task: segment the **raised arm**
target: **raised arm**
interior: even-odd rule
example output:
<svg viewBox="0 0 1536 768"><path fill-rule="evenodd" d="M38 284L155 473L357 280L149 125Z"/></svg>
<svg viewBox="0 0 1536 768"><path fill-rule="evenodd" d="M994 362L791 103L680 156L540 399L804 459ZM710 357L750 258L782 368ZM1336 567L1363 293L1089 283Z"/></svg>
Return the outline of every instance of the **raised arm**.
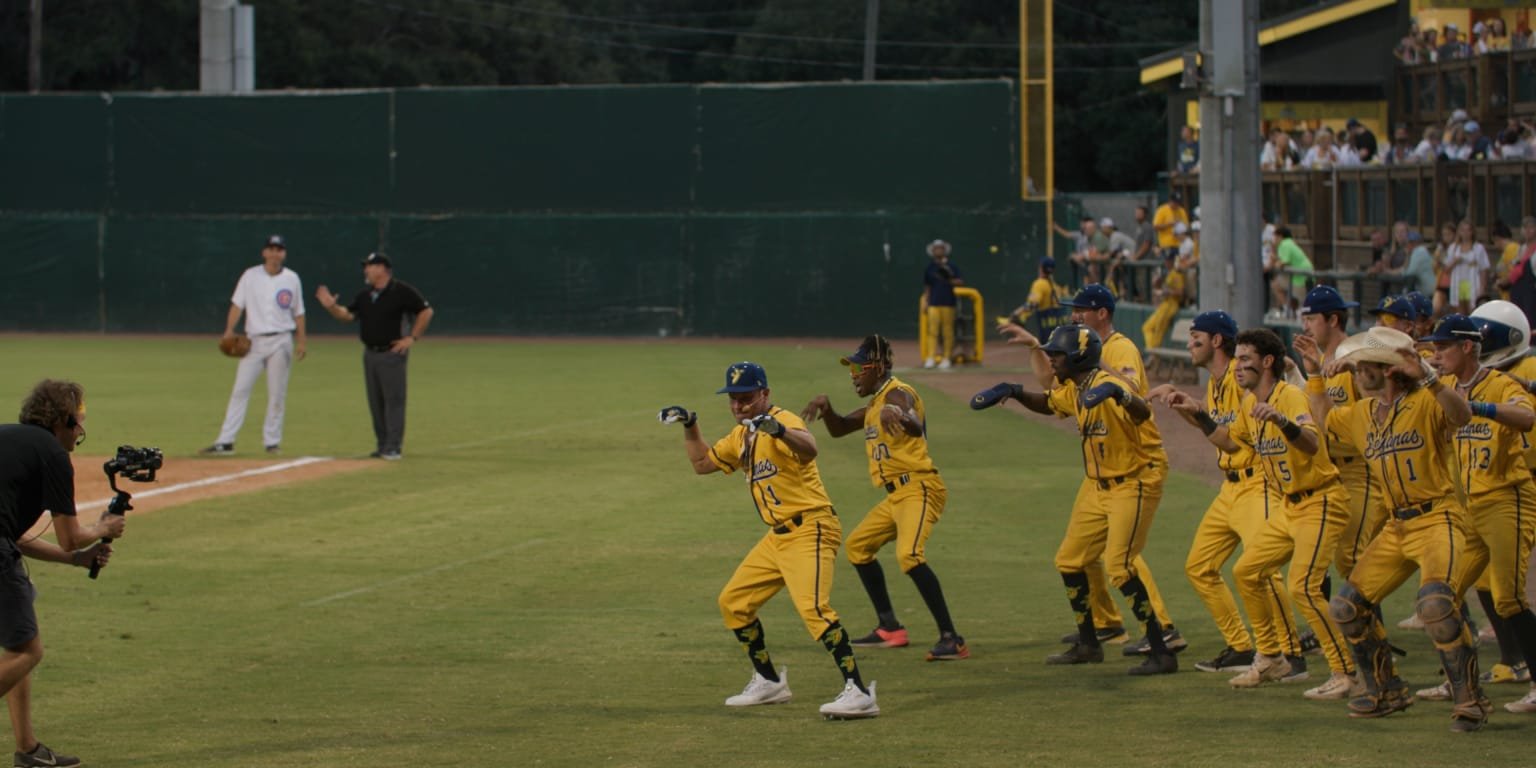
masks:
<svg viewBox="0 0 1536 768"><path fill-rule="evenodd" d="M836 438L862 430L866 407L861 407L845 415L839 415L832 406L827 395L823 394L815 397L801 410L800 415L806 422L823 421L830 436Z"/></svg>
<svg viewBox="0 0 1536 768"><path fill-rule="evenodd" d="M1007 339L1007 343L1022 345L1030 350L1030 358L1031 368L1036 378L1037 383L1042 390L1051 388L1054 377L1048 354L1042 349L1039 339L1025 328L1015 325L1001 326L1000 331Z"/></svg>

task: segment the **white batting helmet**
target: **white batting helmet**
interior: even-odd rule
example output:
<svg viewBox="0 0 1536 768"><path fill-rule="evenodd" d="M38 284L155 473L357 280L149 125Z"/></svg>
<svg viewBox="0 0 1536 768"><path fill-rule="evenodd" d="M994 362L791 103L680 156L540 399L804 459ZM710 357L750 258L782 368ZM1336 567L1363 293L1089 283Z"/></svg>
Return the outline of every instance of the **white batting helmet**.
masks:
<svg viewBox="0 0 1536 768"><path fill-rule="evenodd" d="M1483 332L1480 361L1482 365L1495 368L1505 365L1526 355L1529 350L1530 328L1529 322L1523 311L1515 304L1502 300L1494 300L1477 307L1470 316Z"/></svg>

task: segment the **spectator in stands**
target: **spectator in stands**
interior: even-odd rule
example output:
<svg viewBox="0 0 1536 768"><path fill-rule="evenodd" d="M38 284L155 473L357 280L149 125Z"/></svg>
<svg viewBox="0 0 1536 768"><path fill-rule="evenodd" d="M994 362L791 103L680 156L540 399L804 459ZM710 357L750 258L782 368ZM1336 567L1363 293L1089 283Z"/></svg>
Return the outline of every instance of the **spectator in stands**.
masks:
<svg viewBox="0 0 1536 768"><path fill-rule="evenodd" d="M1432 27L1422 29L1421 38L1421 48L1427 57L1424 61L1433 62L1438 61L1439 37L1438 30Z"/></svg>
<svg viewBox="0 0 1536 768"><path fill-rule="evenodd" d="M1296 149L1299 155L1304 157L1311 148L1315 142L1315 132L1308 128L1304 128L1296 138Z"/></svg>
<svg viewBox="0 0 1536 768"><path fill-rule="evenodd" d="M1467 124L1475 125L1475 121L1467 123L1456 123L1450 127L1447 138L1441 147L1440 158L1445 160L1458 162L1471 159L1473 147L1465 130Z"/></svg>
<svg viewBox="0 0 1536 768"><path fill-rule="evenodd" d="M1418 27L1416 20L1411 20L1408 32L1399 42L1394 51L1394 55L1401 64L1412 65L1432 61L1431 57L1422 44L1422 34Z"/></svg>
<svg viewBox="0 0 1536 768"><path fill-rule="evenodd" d="M1143 349L1150 350L1160 346L1179 309L1183 307L1186 296L1185 275L1180 269L1178 257L1170 254L1165 256L1163 272L1154 280L1154 300L1158 302L1158 306L1142 326Z"/></svg>
<svg viewBox="0 0 1536 768"><path fill-rule="evenodd" d="M1427 296L1433 292L1435 283L1434 257L1424 242L1421 233L1416 230L1410 230L1407 234L1407 240L1411 249L1407 264L1403 271L1404 276L1414 278L1404 287L1404 291L1418 291Z"/></svg>
<svg viewBox="0 0 1536 768"><path fill-rule="evenodd" d="M1286 226L1280 226L1275 229L1278 242L1275 251L1275 260L1266 271L1273 273L1271 288L1274 295L1274 312L1281 318L1294 318L1297 304L1307 293L1310 274L1314 271L1313 263L1293 238L1291 230Z"/></svg>
<svg viewBox="0 0 1536 768"><path fill-rule="evenodd" d="M1349 143L1360 164L1374 164L1379 162L1377 136L1353 116L1346 122L1346 127Z"/></svg>
<svg viewBox="0 0 1536 768"><path fill-rule="evenodd" d="M1198 173L1200 156L1199 151L1199 143L1194 134L1193 128L1188 125L1181 126L1180 137L1176 150L1176 171L1181 174Z"/></svg>
<svg viewBox="0 0 1536 768"><path fill-rule="evenodd" d="M1498 156L1502 159L1509 160L1521 160L1533 157L1531 144L1527 140L1527 128L1519 120L1512 118L1507 121L1506 128L1500 132L1497 143Z"/></svg>
<svg viewBox="0 0 1536 768"><path fill-rule="evenodd" d="M1493 141L1481 132L1479 122L1468 120L1463 126L1468 143L1471 147L1469 160L1489 160L1498 158L1497 148Z"/></svg>
<svg viewBox="0 0 1536 768"><path fill-rule="evenodd" d="M1448 23L1443 27L1444 39L1437 51L1437 60L1442 62L1470 58L1471 51L1467 44L1459 38L1459 30L1455 24Z"/></svg>
<svg viewBox="0 0 1536 768"><path fill-rule="evenodd" d="M1450 298L1449 306L1454 307L1456 312L1469 315L1476 304L1482 299L1485 283L1485 277L1491 267L1487 251L1481 243L1476 242L1473 221L1464 218L1457 226L1455 239L1447 251L1445 265L1450 274L1449 294Z"/></svg>
<svg viewBox="0 0 1536 768"><path fill-rule="evenodd" d="M1522 220L1521 243L1509 272L1508 279L1510 286L1510 301L1520 307L1532 324L1536 327L1536 264L1531 263L1532 257L1536 255L1536 217L1527 216Z"/></svg>
<svg viewBox="0 0 1536 768"><path fill-rule="evenodd" d="M1505 23L1501 17L1494 17L1484 22L1479 22L1473 26L1478 38L1477 53L1482 54L1505 51L1510 50L1510 43Z"/></svg>
<svg viewBox="0 0 1536 768"><path fill-rule="evenodd" d="M1201 258L1200 242L1202 225L1197 217L1189 226L1188 238L1185 243L1181 245L1178 267L1184 274L1185 280L1186 304L1192 304L1198 302L1198 268Z"/></svg>
<svg viewBox="0 0 1536 768"><path fill-rule="evenodd" d="M1525 22L1521 22L1511 36L1511 50L1522 50L1536 48L1536 30L1532 30Z"/></svg>
<svg viewBox="0 0 1536 768"><path fill-rule="evenodd" d="M1410 132L1407 125L1400 122L1394 129L1393 140L1391 144L1383 154L1383 163L1387 165L1401 165L1421 162L1416 155Z"/></svg>
<svg viewBox="0 0 1536 768"><path fill-rule="evenodd" d="M1333 132L1325 127L1317 131L1314 145L1305 154L1302 161L1302 167L1316 170L1327 169L1339 166L1350 166L1358 164L1358 159L1351 149L1336 144Z"/></svg>
<svg viewBox="0 0 1536 768"><path fill-rule="evenodd" d="M1390 238L1387 233L1379 230L1372 233L1373 261L1368 271L1373 274L1397 275L1402 273L1406 268L1411 248L1408 242L1408 224L1402 220L1394 223Z"/></svg>
<svg viewBox="0 0 1536 768"><path fill-rule="evenodd" d="M1500 220L1495 220L1489 230L1491 245L1489 259L1494 262L1493 271L1493 283L1500 299L1509 300L1508 279L1509 272L1518 254L1519 245L1514 239L1509 226Z"/></svg>
<svg viewBox="0 0 1536 768"><path fill-rule="evenodd" d="M1107 261L1106 266L1107 272L1104 281L1117 296L1128 295L1124 289L1122 264L1133 257L1137 249L1137 242L1128 234L1118 231L1112 218L1104 217L1099 222L1099 231L1105 235L1107 243Z"/></svg>
<svg viewBox="0 0 1536 768"><path fill-rule="evenodd" d="M1079 230L1075 233L1057 224L1053 224L1055 230L1059 235L1072 239L1074 244L1070 259L1088 283L1099 282L1099 264L1104 258L1097 246L1098 235L1096 222L1091 216L1085 215L1080 218Z"/></svg>
<svg viewBox="0 0 1536 768"><path fill-rule="evenodd" d="M1136 229L1135 233L1136 247L1134 258L1138 262L1156 257L1156 232L1149 219L1148 207L1142 204L1135 207L1135 219Z"/></svg>
<svg viewBox="0 0 1536 768"><path fill-rule="evenodd" d="M1431 163L1439 159L1442 151L1442 131L1438 126L1432 125L1424 129L1421 142L1416 146L1413 153L1417 163Z"/></svg>
<svg viewBox="0 0 1536 768"><path fill-rule="evenodd" d="M1447 262L1450 250L1456 239L1456 225L1447 221L1440 226L1439 239L1433 252L1433 261L1436 275L1435 290L1433 298L1433 310L1436 317L1443 315L1446 307L1450 302L1450 268Z"/></svg>
<svg viewBox="0 0 1536 768"><path fill-rule="evenodd" d="M1177 251L1183 234L1175 232L1175 225L1182 223L1187 228L1189 220L1188 213L1184 207L1182 193L1176 190L1170 194L1168 201L1158 207L1154 215L1153 226L1157 234L1157 245L1160 256L1165 256L1169 250Z"/></svg>
<svg viewBox="0 0 1536 768"><path fill-rule="evenodd" d="M1269 139L1265 144L1261 154L1260 162L1261 170L1269 171L1282 170L1290 170L1300 165L1301 156L1293 144L1288 133L1278 127L1271 130Z"/></svg>

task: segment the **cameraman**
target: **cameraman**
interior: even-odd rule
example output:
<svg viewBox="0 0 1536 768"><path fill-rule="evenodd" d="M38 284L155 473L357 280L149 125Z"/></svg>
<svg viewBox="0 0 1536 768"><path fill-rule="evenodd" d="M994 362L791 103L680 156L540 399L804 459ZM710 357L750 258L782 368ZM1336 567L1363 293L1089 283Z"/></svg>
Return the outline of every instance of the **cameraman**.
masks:
<svg viewBox="0 0 1536 768"><path fill-rule="evenodd" d="M81 527L76 518L73 469L69 454L85 438L83 388L75 382L45 380L36 385L22 403L18 424L0 425L0 565L0 680L0 693L6 696L17 745L14 766L79 766L77 757L56 754L37 740L32 730L30 706L31 671L42 660L43 650L33 603L36 595L21 556L87 568L94 562L106 563L112 548L99 539L123 535L124 517L104 515L93 527ZM45 510L50 511L58 545L27 534Z"/></svg>

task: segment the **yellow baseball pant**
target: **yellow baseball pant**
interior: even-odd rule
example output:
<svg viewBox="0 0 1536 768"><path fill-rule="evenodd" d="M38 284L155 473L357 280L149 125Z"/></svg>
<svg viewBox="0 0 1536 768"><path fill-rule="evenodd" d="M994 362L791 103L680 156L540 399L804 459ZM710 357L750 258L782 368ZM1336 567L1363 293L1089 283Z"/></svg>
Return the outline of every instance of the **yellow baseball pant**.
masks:
<svg viewBox="0 0 1536 768"><path fill-rule="evenodd" d="M1444 499L1433 504L1430 512L1405 520L1391 518L1361 554L1349 579L1364 600L1377 605L1408 579L1417 569L1420 574L1420 586L1433 582L1443 582L1457 595L1461 594L1464 572L1468 569L1462 560L1474 558L1474 554L1468 547L1465 533L1454 511L1455 499Z"/></svg>
<svg viewBox="0 0 1536 768"><path fill-rule="evenodd" d="M770 531L749 551L719 595L718 602L726 627L735 630L751 624L764 604L782 589L786 589L812 638L819 639L840 617L829 604L837 551L841 543L842 533L838 518L829 510L803 514L801 525L783 534Z"/></svg>
<svg viewBox="0 0 1536 768"><path fill-rule="evenodd" d="M856 566L874 561L879 550L888 543L896 541L895 549L901 571L905 573L925 562L925 544L942 515L947 497L947 489L936 474L911 481L899 487L869 512L849 535L846 544L848 560Z"/></svg>
<svg viewBox="0 0 1536 768"><path fill-rule="evenodd" d="M1359 556L1371 539L1379 532L1386 521L1389 511L1379 489L1373 486L1378 479L1371 470L1370 463L1358 457L1342 457L1335 462L1340 474L1340 480L1348 496L1349 517L1347 526L1340 540L1335 559L1335 571L1346 580Z"/></svg>
<svg viewBox="0 0 1536 768"><path fill-rule="evenodd" d="M1082 570L1087 575L1089 584L1089 600L1095 626L1100 629L1125 626L1123 617L1109 590L1104 564L1101 560L1090 564ZM1174 626L1149 566L1139 551L1131 561L1136 574L1140 576L1154 613L1164 629ZM1168 470L1166 463L1154 462L1139 475L1144 487L1148 489L1144 500L1149 513L1154 515L1160 501ZM1074 508L1091 502L1085 498L1091 484L1085 483L1080 486Z"/></svg>
<svg viewBox="0 0 1536 768"><path fill-rule="evenodd" d="M1280 501L1268 494L1262 472L1249 467L1236 473L1239 480L1226 479L1197 527L1185 565L1185 573L1194 590L1209 612L1228 646L1239 652L1255 648L1233 595L1222 575L1222 568L1241 545L1250 546L1269 523L1269 517L1284 515ZM1289 653L1300 652L1293 646L1290 622L1280 622L1271 616L1261 623L1255 623L1253 631L1261 647L1281 647ZM1277 572L1270 577L1269 592L1283 606L1286 589L1282 576Z"/></svg>
<svg viewBox="0 0 1536 768"><path fill-rule="evenodd" d="M1489 591L1493 597L1496 612L1502 617L1509 617L1528 609L1527 589L1528 563L1536 537L1536 483L1526 480L1518 484L1471 497L1469 513L1472 531L1468 537L1468 549L1480 549L1484 554L1468 557L1479 572L1463 574L1461 584L1476 582L1477 589Z"/></svg>
<svg viewBox="0 0 1536 768"><path fill-rule="evenodd" d="M1266 623L1285 625L1289 620L1289 607L1271 591L1271 577L1288 562L1287 582L1289 595L1302 617L1314 631L1332 671L1352 675L1354 668L1347 643L1328 613L1328 598L1324 596L1322 586L1348 519L1347 502L1341 485L1331 483L1308 494L1294 494L1284 497L1284 514L1275 515L1255 539L1245 544L1245 550L1234 567L1234 578L1250 618L1256 627ZM1282 644L1256 637L1259 652L1268 655L1283 653Z"/></svg>
<svg viewBox="0 0 1536 768"><path fill-rule="evenodd" d="M927 323L930 343L929 347L931 355L940 355L940 343L942 339L942 353L941 360L947 360L952 359L955 329L956 306L929 306L927 310Z"/></svg>
<svg viewBox="0 0 1536 768"><path fill-rule="evenodd" d="M1139 572L1135 564L1145 544L1162 489L1133 476L1114 480L1084 479L1070 517L1066 534L1055 556L1055 567L1062 573L1084 573L1090 566L1102 560L1111 583L1117 588L1139 574L1145 581L1146 575Z"/></svg>
<svg viewBox="0 0 1536 768"><path fill-rule="evenodd" d="M1181 305L1182 297L1163 300L1152 314L1144 323L1142 327L1142 333L1144 342L1143 349L1150 349L1160 346Z"/></svg>

